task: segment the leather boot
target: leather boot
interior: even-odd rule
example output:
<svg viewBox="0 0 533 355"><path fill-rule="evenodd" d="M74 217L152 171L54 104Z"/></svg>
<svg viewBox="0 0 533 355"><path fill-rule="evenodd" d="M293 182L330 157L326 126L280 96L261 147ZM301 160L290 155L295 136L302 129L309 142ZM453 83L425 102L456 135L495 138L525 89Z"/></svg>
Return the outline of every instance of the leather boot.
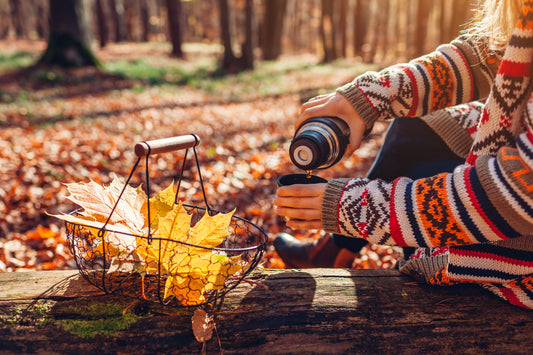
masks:
<svg viewBox="0 0 533 355"><path fill-rule="evenodd" d="M287 233L280 233L275 238L273 242L276 251L287 267L294 268L350 268L356 255L346 249L339 248L333 239L329 234L319 239L312 242L306 243L299 240L293 236Z"/></svg>

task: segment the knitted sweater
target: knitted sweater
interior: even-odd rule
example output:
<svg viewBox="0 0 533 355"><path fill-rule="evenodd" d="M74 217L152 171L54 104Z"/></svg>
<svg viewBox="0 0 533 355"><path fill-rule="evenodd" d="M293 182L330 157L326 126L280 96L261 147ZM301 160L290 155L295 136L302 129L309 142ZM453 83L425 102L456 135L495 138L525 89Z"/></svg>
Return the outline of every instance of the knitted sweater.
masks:
<svg viewBox="0 0 533 355"><path fill-rule="evenodd" d="M337 90L348 98L370 129L377 119L388 119L400 116L423 116L426 121L447 143L453 151L467 160L455 171L417 180L401 177L390 183L362 178L332 180L328 183L322 204L322 221L326 231L365 239L376 244L420 247L412 258L400 264L400 270L432 284L445 285L466 282L479 284L515 305L533 309L533 122L533 101L530 90L531 63L533 56L533 1L526 0L522 16L504 55L487 52L485 44L465 35L449 44L438 47L436 51L405 64L392 66L380 72L368 72ZM486 105L472 101L487 98Z"/></svg>

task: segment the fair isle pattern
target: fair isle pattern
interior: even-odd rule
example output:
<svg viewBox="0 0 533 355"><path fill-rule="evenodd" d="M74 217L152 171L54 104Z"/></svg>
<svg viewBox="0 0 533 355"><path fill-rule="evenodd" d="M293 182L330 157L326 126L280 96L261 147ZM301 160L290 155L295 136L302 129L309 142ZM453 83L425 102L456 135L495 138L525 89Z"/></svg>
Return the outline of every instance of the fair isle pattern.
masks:
<svg viewBox="0 0 533 355"><path fill-rule="evenodd" d="M520 158L520 149L505 147L498 152L497 159L488 159L486 156L480 157L477 167L482 185L486 187L487 195L504 219L508 221L510 225L522 235L526 235L531 234L531 225L533 225L533 207L531 203L533 196L533 173L530 168Z"/></svg>
<svg viewBox="0 0 533 355"><path fill-rule="evenodd" d="M462 282L491 283L496 283L503 284L508 283L524 275L533 275L533 251L519 250L489 243L484 245L478 244L449 249L449 262L447 272L449 278L455 281Z"/></svg>
<svg viewBox="0 0 533 355"><path fill-rule="evenodd" d="M390 236L388 224L390 192L388 184L380 180L357 179L353 179L345 186L340 203L345 203L345 208L339 211L339 223L338 227L341 234L353 235L357 235L362 238L368 239L370 235L377 240L375 244L393 244ZM355 215L359 218L356 220L351 217Z"/></svg>
<svg viewBox="0 0 533 355"><path fill-rule="evenodd" d="M456 121L469 133L472 138L476 138L475 137L477 133L477 128L478 122L482 112L484 106L485 105L478 101L475 101L465 104L458 105L450 108L445 109L450 115Z"/></svg>
<svg viewBox="0 0 533 355"><path fill-rule="evenodd" d="M468 35L463 35L449 44L439 46L436 51L428 55L415 59L408 63L395 65L378 72L368 72L358 77L352 82L336 89L347 98L361 115L366 124L367 128L371 128L376 120L405 116L423 116L441 108L457 104L470 102L477 99L486 97L500 60L499 53L486 53L484 43Z"/></svg>
<svg viewBox="0 0 533 355"><path fill-rule="evenodd" d="M472 101L474 97L474 89L473 76L469 69L465 55L454 45L440 46L432 55L425 56L406 64L399 65L378 73L370 72L360 77L353 83L360 91L364 93L379 117L386 118L421 115L462 102Z"/></svg>
<svg viewBox="0 0 533 355"><path fill-rule="evenodd" d="M464 119L462 127L475 139L475 146L470 153L468 163L459 167L451 174L442 174L414 181L407 178L399 178L389 184L358 178L350 180L338 195L338 210L336 216L323 215L323 219L336 218L334 225L339 229L327 231L364 238L374 243L435 248L442 247L438 256L426 253L414 253L419 258L406 261L404 268L417 274L417 269L426 274L429 284L448 285L465 282L478 284L515 305L533 309L533 102L530 96L530 75L533 56L533 1L527 0L524 5L523 16L516 29L500 66L479 123L474 127L468 108L454 108L456 123ZM385 71L386 79L371 74L354 80L361 95L373 109L364 120L368 123L377 118L390 118L400 113L413 115L426 113L442 104L452 104L458 100L468 101L458 88L467 86L467 71L459 70L443 78L449 58L441 50L402 66L397 66ZM480 77L474 58L483 51L464 55L476 79ZM402 90L388 91L400 82ZM445 91L433 95L428 94L432 89ZM451 85L449 79L453 82L453 91L440 85ZM456 96L449 100L443 97L453 92ZM484 88L475 87L472 92L483 92ZM359 103L355 94L352 104ZM401 110L397 111L399 102L403 103Z"/></svg>
<svg viewBox="0 0 533 355"><path fill-rule="evenodd" d="M523 119L524 109L530 96L531 66L533 55L533 4L529 1L524 2L522 17L518 22L506 50L493 84L490 94L478 125L478 132L470 153L467 159L467 163L473 165L478 157L482 155L495 155L499 148L506 145L511 145L519 133L523 131Z"/></svg>

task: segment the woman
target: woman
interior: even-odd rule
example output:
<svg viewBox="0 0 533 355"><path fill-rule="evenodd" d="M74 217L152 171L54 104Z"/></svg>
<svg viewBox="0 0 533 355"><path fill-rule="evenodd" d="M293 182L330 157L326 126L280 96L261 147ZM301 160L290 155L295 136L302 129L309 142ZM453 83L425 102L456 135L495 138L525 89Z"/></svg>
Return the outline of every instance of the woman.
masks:
<svg viewBox="0 0 533 355"><path fill-rule="evenodd" d="M369 178L335 179L325 184L280 187L275 202L277 213L290 218L287 226L299 229L323 229L328 232L364 239L370 243L417 247L416 252L406 261L400 263L400 270L434 285L447 285L465 282L477 283L517 306L533 309L533 173L533 100L531 96L531 64L533 60L533 0L487 0L483 6L484 18L471 33L440 47L434 52L406 64L393 66L379 73L366 73L331 94L313 99L303 105L296 126L315 116L338 116L349 124L351 132L348 154L358 148L366 130L370 129L376 120L407 116L424 116L425 121L452 149L466 156L465 164L458 166L452 173L446 172L414 180L407 177L399 177L390 182ZM484 98L486 102L479 119L472 120L452 107ZM458 106L469 112L470 106Z"/></svg>

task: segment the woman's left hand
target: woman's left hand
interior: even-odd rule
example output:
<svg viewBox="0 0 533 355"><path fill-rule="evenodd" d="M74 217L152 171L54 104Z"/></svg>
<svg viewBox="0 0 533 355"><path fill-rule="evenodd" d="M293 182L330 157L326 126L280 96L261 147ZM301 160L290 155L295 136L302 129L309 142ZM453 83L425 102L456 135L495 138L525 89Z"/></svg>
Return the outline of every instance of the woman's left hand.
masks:
<svg viewBox="0 0 533 355"><path fill-rule="evenodd" d="M317 184L298 184L279 187L277 191L277 198L273 201L276 207L275 212L279 215L284 216L288 221L286 225L291 228L298 229L314 230L323 228L321 218L321 206L324 193L327 183L319 183Z"/></svg>

